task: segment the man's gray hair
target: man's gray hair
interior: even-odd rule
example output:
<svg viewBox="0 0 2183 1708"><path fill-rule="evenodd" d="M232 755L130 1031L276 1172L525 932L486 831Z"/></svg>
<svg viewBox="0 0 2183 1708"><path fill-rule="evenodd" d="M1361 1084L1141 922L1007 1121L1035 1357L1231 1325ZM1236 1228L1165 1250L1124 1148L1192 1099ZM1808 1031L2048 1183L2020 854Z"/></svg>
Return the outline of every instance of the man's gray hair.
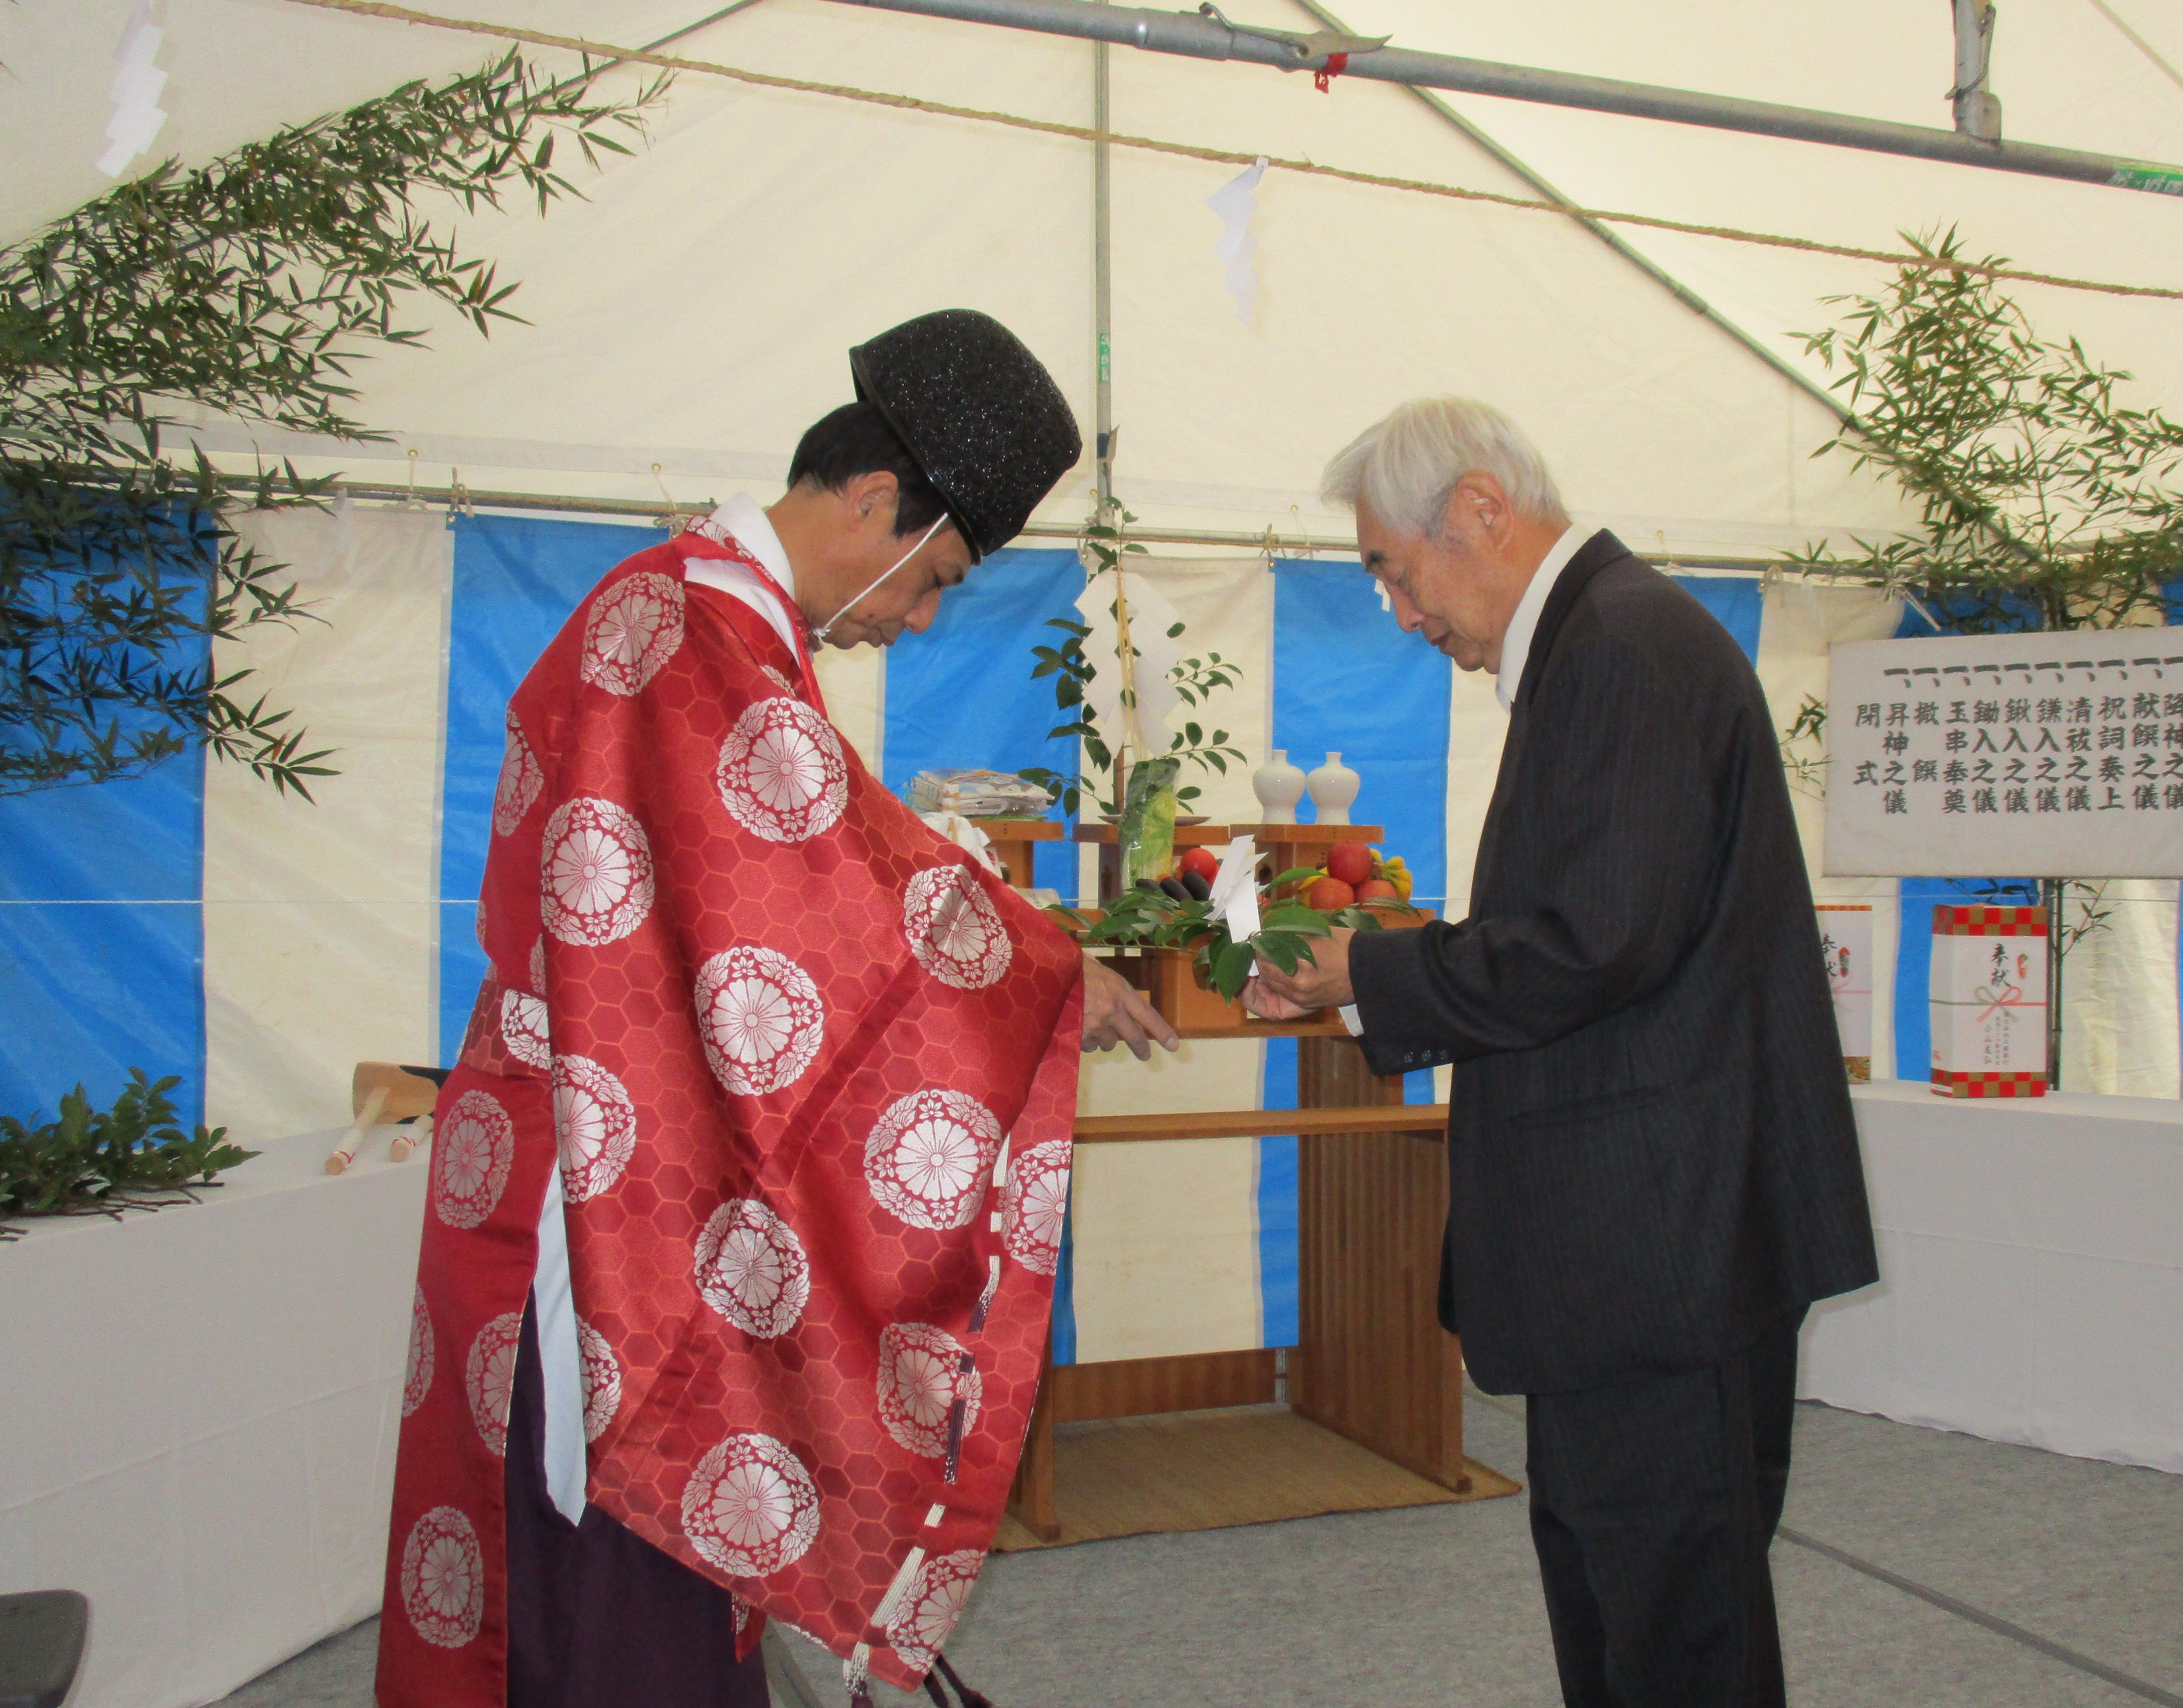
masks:
<svg viewBox="0 0 2183 1708"><path fill-rule="evenodd" d="M1448 497L1463 476L1475 470L1491 475L1501 484L1517 513L1536 521L1566 526L1569 520L1557 487L1539 451L1514 423L1491 405L1465 398L1419 398L1402 404L1361 434L1328 464L1320 488L1325 501L1352 509L1365 504L1379 520L1406 534L1437 534Z"/></svg>

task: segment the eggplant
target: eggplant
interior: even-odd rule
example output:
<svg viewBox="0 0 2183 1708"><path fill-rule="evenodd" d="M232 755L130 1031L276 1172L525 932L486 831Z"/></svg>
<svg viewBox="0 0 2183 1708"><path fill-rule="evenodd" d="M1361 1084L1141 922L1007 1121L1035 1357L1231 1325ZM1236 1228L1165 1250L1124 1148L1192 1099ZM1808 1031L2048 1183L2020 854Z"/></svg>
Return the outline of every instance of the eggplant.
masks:
<svg viewBox="0 0 2183 1708"><path fill-rule="evenodd" d="M1173 877L1164 877L1158 881L1159 888L1170 898L1179 902L1186 904L1192 899L1190 891L1178 880Z"/></svg>
<svg viewBox="0 0 2183 1708"><path fill-rule="evenodd" d="M1150 878L1140 878L1136 882L1135 888L1158 893L1164 893L1158 881Z"/></svg>
<svg viewBox="0 0 2183 1708"><path fill-rule="evenodd" d="M1208 900L1211 893L1211 884L1201 875L1194 871L1186 871L1181 875L1180 881L1192 899L1198 901Z"/></svg>

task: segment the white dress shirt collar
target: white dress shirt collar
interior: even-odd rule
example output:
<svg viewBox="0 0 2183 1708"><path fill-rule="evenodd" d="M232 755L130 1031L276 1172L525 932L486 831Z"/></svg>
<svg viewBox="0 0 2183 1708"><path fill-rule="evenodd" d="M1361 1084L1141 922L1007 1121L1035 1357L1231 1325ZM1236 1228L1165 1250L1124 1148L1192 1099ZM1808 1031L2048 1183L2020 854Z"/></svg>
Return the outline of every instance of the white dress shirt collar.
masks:
<svg viewBox="0 0 2183 1708"><path fill-rule="evenodd" d="M1513 616L1503 643L1496 688L1497 695L1504 710L1510 709L1520 686L1532 641L1544 607L1562 570L1588 537L1572 526L1561 533L1536 570Z"/></svg>

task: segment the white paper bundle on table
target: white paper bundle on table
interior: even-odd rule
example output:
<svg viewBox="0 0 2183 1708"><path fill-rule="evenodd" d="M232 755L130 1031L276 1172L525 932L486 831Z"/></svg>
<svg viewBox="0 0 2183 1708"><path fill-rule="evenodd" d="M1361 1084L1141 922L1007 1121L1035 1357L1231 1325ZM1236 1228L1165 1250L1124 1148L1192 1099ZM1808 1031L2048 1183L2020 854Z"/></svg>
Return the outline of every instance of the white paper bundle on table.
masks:
<svg viewBox="0 0 2183 1708"><path fill-rule="evenodd" d="M1873 914L1869 904L1822 904L1817 905L1823 954L1848 1079L1859 1083L1869 1082L1873 1023Z"/></svg>
<svg viewBox="0 0 2183 1708"><path fill-rule="evenodd" d="M2047 922L2044 907L1937 904L1934 909L1930 976L1931 1089L1936 1094L1956 1097L2038 1097L2047 1092Z"/></svg>

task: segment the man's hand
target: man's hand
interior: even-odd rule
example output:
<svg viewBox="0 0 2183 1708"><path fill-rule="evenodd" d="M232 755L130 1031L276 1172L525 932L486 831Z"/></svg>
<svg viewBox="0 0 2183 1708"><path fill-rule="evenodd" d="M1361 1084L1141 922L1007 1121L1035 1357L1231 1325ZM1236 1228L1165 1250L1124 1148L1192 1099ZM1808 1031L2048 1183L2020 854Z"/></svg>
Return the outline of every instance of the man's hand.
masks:
<svg viewBox="0 0 2183 1708"><path fill-rule="evenodd" d="M1180 1046L1179 1036L1142 994L1106 965L1086 954L1082 1049L1088 1052L1125 1043L1140 1061L1148 1060L1152 1043L1157 1042L1171 1053Z"/></svg>
<svg viewBox="0 0 2183 1708"><path fill-rule="evenodd" d="M1349 940L1356 934L1350 928L1338 928L1326 939L1313 939L1310 947L1316 961L1300 961L1294 974L1284 974L1261 956L1257 974L1245 987L1243 999L1250 1011L1266 1020L1292 1020L1313 1010L1342 1005L1355 1000L1349 975Z"/></svg>

